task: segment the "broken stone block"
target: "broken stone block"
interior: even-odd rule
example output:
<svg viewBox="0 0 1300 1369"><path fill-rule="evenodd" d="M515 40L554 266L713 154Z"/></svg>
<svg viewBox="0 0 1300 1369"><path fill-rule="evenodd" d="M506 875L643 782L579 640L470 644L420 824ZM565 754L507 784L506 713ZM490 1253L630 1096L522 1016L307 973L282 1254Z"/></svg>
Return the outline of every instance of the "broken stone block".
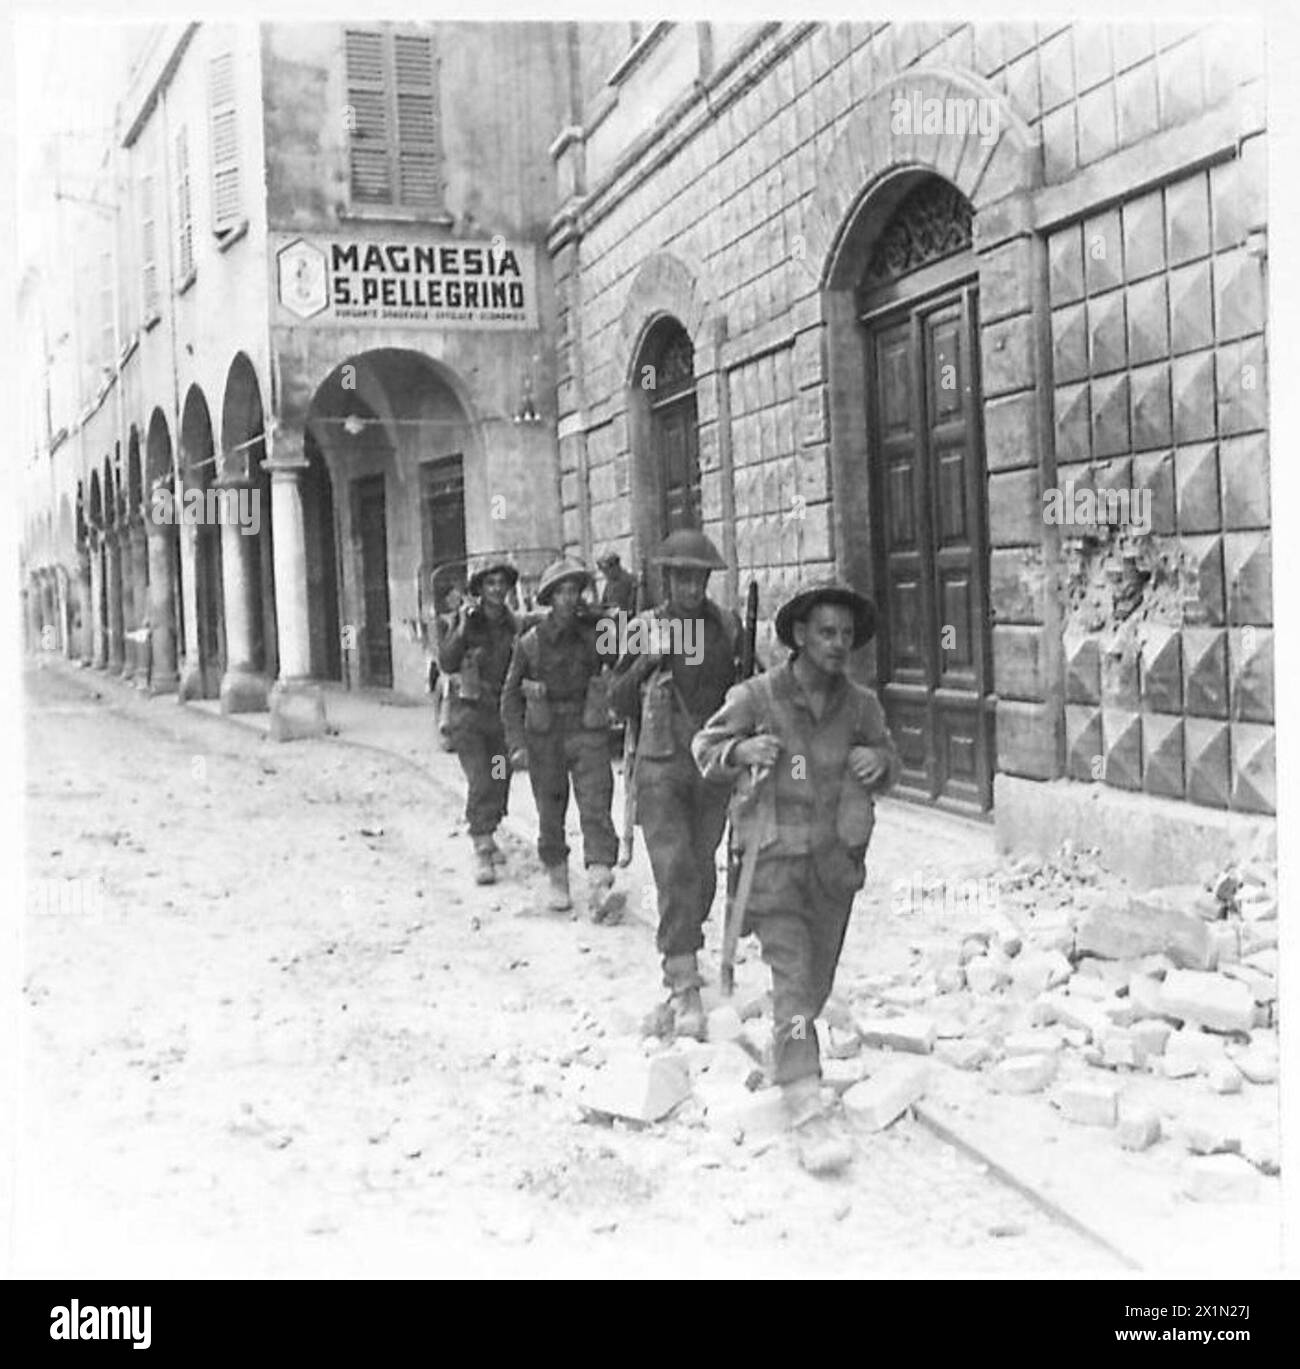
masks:
<svg viewBox="0 0 1300 1369"><path fill-rule="evenodd" d="M884 1048L918 1054L928 1054L933 1050L936 1038L935 1023L931 1018L909 1014L891 1018L881 1017L861 1018L856 1027L863 1043L870 1047Z"/></svg>
<svg viewBox="0 0 1300 1369"><path fill-rule="evenodd" d="M738 987L732 1002L742 1021L746 1022L768 1016L771 1006L771 997L770 990L755 988L745 990Z"/></svg>
<svg viewBox="0 0 1300 1369"><path fill-rule="evenodd" d="M1236 1065L1226 1059L1211 1064L1206 1073L1207 1082L1211 1090L1218 1094L1232 1094L1241 1092L1243 1084L1243 1075Z"/></svg>
<svg viewBox="0 0 1300 1369"><path fill-rule="evenodd" d="M1057 1070L1057 1053L1013 1056L995 1065L988 1075L990 1087L998 1092L1013 1094L1027 1094L1041 1091L1054 1078Z"/></svg>
<svg viewBox="0 0 1300 1369"><path fill-rule="evenodd" d="M1126 997L1110 999L1102 1004L1105 1013L1109 1021L1119 1028L1128 1028L1143 1015L1139 1006Z"/></svg>
<svg viewBox="0 0 1300 1369"><path fill-rule="evenodd" d="M1061 1084L1050 1100L1067 1119L1083 1125L1114 1126L1117 1118L1119 1090L1115 1085L1095 1080L1083 1080Z"/></svg>
<svg viewBox="0 0 1300 1369"><path fill-rule="evenodd" d="M935 1049L936 1056L953 1067L964 1070L974 1070L991 1057L991 1045L985 1038L977 1037L937 1041Z"/></svg>
<svg viewBox="0 0 1300 1369"><path fill-rule="evenodd" d="M1275 978L1278 973L1279 956L1276 947L1262 948L1243 957L1243 963L1249 968Z"/></svg>
<svg viewBox="0 0 1300 1369"><path fill-rule="evenodd" d="M1059 990L1041 997L1036 1003L1041 1003L1045 998L1049 1003L1054 1020L1070 1027L1086 1030L1094 1041L1111 1028L1112 1024L1104 1009L1100 1004L1084 998L1076 997Z"/></svg>
<svg viewBox="0 0 1300 1369"><path fill-rule="evenodd" d="M1253 1044L1237 1055L1234 1062L1242 1075L1253 1084L1262 1085L1275 1083L1278 1079L1279 1061L1276 1051Z"/></svg>
<svg viewBox="0 0 1300 1369"><path fill-rule="evenodd" d="M1068 981L1072 973L1072 968L1067 958L1058 951L1029 951L1022 954L1008 967L1012 989L1019 994L1031 997Z"/></svg>
<svg viewBox="0 0 1300 1369"><path fill-rule="evenodd" d="M1270 1175L1280 1174L1280 1145L1276 1132L1257 1128L1242 1137L1241 1155L1251 1164L1262 1173Z"/></svg>
<svg viewBox="0 0 1300 1369"><path fill-rule="evenodd" d="M1047 1028L1033 1028L1007 1034L1002 1044L1005 1056L1029 1055L1054 1052L1061 1049L1061 1037L1057 1032Z"/></svg>
<svg viewBox="0 0 1300 1369"><path fill-rule="evenodd" d="M1175 1128L1175 1136L1192 1154L1200 1155L1239 1152L1241 1147L1240 1135L1235 1126L1227 1123L1220 1117L1209 1114L1201 1114L1181 1119Z"/></svg>
<svg viewBox="0 0 1300 1369"><path fill-rule="evenodd" d="M761 1063L765 1056L771 1041L771 1029L765 1021L752 1020L744 1023L744 1028L737 1042L754 1060Z"/></svg>
<svg viewBox="0 0 1300 1369"><path fill-rule="evenodd" d="M690 1077L685 1061L674 1055L661 1055L646 1059L614 1059L585 1085L580 1098L581 1105L589 1112L645 1124L660 1120L691 1095Z"/></svg>
<svg viewBox="0 0 1300 1369"><path fill-rule="evenodd" d="M1163 1056L1163 1073L1171 1079L1207 1072L1210 1067L1224 1057L1223 1044L1219 1037L1187 1027L1170 1033L1167 1039Z"/></svg>
<svg viewBox="0 0 1300 1369"><path fill-rule="evenodd" d="M966 987L966 977L963 969L958 965L941 966L936 973L936 985L940 993L946 994L959 992Z"/></svg>
<svg viewBox="0 0 1300 1369"><path fill-rule="evenodd" d="M1274 949L1278 946L1278 926L1276 921L1256 923L1243 922L1238 925L1243 959L1248 959L1254 955L1265 950Z"/></svg>
<svg viewBox="0 0 1300 1369"><path fill-rule="evenodd" d="M856 1085L843 1095L843 1104L846 1114L853 1123L870 1131L883 1130L909 1107L924 1096L929 1070L923 1062L908 1061L888 1064L871 1078Z"/></svg>
<svg viewBox="0 0 1300 1369"><path fill-rule="evenodd" d="M1158 953L1141 957L1137 965L1137 972L1154 978L1162 982L1168 972L1176 968L1175 964L1164 954Z"/></svg>
<svg viewBox="0 0 1300 1369"><path fill-rule="evenodd" d="M1150 1059L1163 1055L1172 1029L1168 1023L1157 1019L1143 1019L1134 1023L1128 1030L1129 1035L1133 1041L1140 1065Z"/></svg>
<svg viewBox="0 0 1300 1369"><path fill-rule="evenodd" d="M825 1049L823 1054L830 1059L847 1059L858 1055L861 1049L862 1041L856 1029L847 1030L837 1027L829 1027L824 1034Z"/></svg>
<svg viewBox="0 0 1300 1369"><path fill-rule="evenodd" d="M1275 977L1264 973L1247 964L1231 964L1220 967L1222 973L1245 984L1250 991L1256 1004L1276 1002L1277 986Z"/></svg>
<svg viewBox="0 0 1300 1369"><path fill-rule="evenodd" d="M987 936L973 933L962 941L959 952L959 963L964 966L972 960L985 955L988 942Z"/></svg>
<svg viewBox="0 0 1300 1369"><path fill-rule="evenodd" d="M1151 1108L1126 1107L1121 1109L1117 1123L1117 1141L1123 1149L1134 1151L1146 1150L1160 1139L1161 1129L1159 1115Z"/></svg>
<svg viewBox="0 0 1300 1369"><path fill-rule="evenodd" d="M1244 892L1237 900L1238 911L1245 921L1254 923L1276 920L1278 907L1276 895L1263 889L1253 889L1248 893Z"/></svg>
<svg viewBox="0 0 1300 1369"><path fill-rule="evenodd" d="M996 912L989 919L988 930L991 942L1004 957L1011 959L1020 954L1024 944L1024 936L1019 926L1006 913Z"/></svg>
<svg viewBox="0 0 1300 1369"><path fill-rule="evenodd" d="M863 1080L866 1072L866 1063L861 1059L832 1059L823 1061L823 1083L840 1095Z"/></svg>
<svg viewBox="0 0 1300 1369"><path fill-rule="evenodd" d="M1002 962L986 955L975 958L966 963L965 969L967 985L973 992L981 994L991 994L1010 982L1009 970Z"/></svg>
<svg viewBox="0 0 1300 1369"><path fill-rule="evenodd" d="M1258 1171L1247 1161L1238 1155L1225 1154L1193 1158L1185 1162L1181 1186L1182 1192L1193 1201L1212 1202L1251 1201L1258 1198L1260 1191L1260 1177Z"/></svg>
<svg viewBox="0 0 1300 1369"><path fill-rule="evenodd" d="M1124 1067L1135 1068L1142 1062L1135 1039L1130 1032L1121 1028L1117 1028L1103 1034L1098 1043L1102 1053L1102 1063L1109 1067Z"/></svg>
<svg viewBox="0 0 1300 1369"><path fill-rule="evenodd" d="M1213 924L1209 929L1211 942L1213 961L1215 966L1222 967L1240 960L1240 938L1237 925L1231 921Z"/></svg>
<svg viewBox="0 0 1300 1369"><path fill-rule="evenodd" d="M1182 895L1159 889L1129 896L1126 902L1117 901L1090 909L1080 921L1076 937L1079 952L1117 960L1159 953L1167 954L1176 965L1196 969L1208 969L1210 961L1210 942L1206 923L1194 912L1182 905Z"/></svg>
<svg viewBox="0 0 1300 1369"><path fill-rule="evenodd" d="M710 1100L706 1107L705 1122L710 1129L731 1137L740 1136L747 1144L778 1136L788 1129L788 1117L780 1088L769 1088L751 1092L739 1085Z"/></svg>
<svg viewBox="0 0 1300 1369"><path fill-rule="evenodd" d="M1254 999L1245 985L1216 973L1182 970L1175 970L1168 975L1162 987L1162 1000L1165 1014L1218 1031L1248 1031L1254 1024Z"/></svg>
<svg viewBox="0 0 1300 1369"><path fill-rule="evenodd" d="M1128 999L1143 1017L1157 1017L1163 1015L1162 986L1161 981L1145 974L1138 974L1131 977L1128 984Z"/></svg>
<svg viewBox="0 0 1300 1369"><path fill-rule="evenodd" d="M732 1042L739 1038L743 1029L742 1021L736 1008L729 1003L723 1003L707 1013L707 1041L712 1042Z"/></svg>
<svg viewBox="0 0 1300 1369"><path fill-rule="evenodd" d="M736 1042L712 1043L710 1057L700 1073L701 1077L715 1082L720 1080L743 1084L752 1079L756 1071L756 1066L750 1055Z"/></svg>
<svg viewBox="0 0 1300 1369"><path fill-rule="evenodd" d="M1071 980L1064 991L1072 997L1087 999L1094 1002L1106 1002L1114 997L1114 992L1111 986L1102 978L1077 973Z"/></svg>

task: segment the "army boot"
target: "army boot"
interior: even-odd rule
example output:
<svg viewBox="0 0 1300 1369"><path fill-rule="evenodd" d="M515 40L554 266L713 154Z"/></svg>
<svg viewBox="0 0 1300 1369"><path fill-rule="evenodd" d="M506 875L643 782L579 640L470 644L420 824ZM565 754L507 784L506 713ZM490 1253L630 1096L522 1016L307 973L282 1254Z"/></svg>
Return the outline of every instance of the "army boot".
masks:
<svg viewBox="0 0 1300 1369"><path fill-rule="evenodd" d="M493 864L499 867L503 867L506 863L507 859L505 854L496 843L494 834L489 834L487 839L489 847L489 851Z"/></svg>
<svg viewBox="0 0 1300 1369"><path fill-rule="evenodd" d="M569 888L568 867L567 863L562 863L547 868L549 887L548 908L553 911L568 911L572 906Z"/></svg>
<svg viewBox="0 0 1300 1369"><path fill-rule="evenodd" d="M839 1174L850 1165L852 1158L852 1145L821 1102L821 1080L816 1076L808 1076L782 1086L782 1100L794 1139L800 1164L808 1173L821 1177Z"/></svg>
<svg viewBox="0 0 1300 1369"><path fill-rule="evenodd" d="M592 918L595 923L616 923L621 916L623 897L614 890L614 872L610 867L602 865L592 865L588 871L589 893L589 904Z"/></svg>
<svg viewBox="0 0 1300 1369"><path fill-rule="evenodd" d="M496 871L492 853L495 844L491 835L477 835L473 838L474 852L474 880L477 885L490 885L496 882Z"/></svg>
<svg viewBox="0 0 1300 1369"><path fill-rule="evenodd" d="M706 1034L706 1020L700 994L701 983L695 953L668 957L664 959L664 981L670 992L669 1006L673 1016L673 1034L677 1037L690 1037L703 1042Z"/></svg>

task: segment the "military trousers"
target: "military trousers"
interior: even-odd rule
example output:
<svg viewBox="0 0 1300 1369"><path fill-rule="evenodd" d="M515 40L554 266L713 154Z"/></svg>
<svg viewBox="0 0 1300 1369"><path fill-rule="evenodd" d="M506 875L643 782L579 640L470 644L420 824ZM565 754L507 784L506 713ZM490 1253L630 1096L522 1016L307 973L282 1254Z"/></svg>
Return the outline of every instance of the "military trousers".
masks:
<svg viewBox="0 0 1300 1369"><path fill-rule="evenodd" d="M637 812L656 885L658 909L657 949L664 958L697 953L704 945L703 926L712 908L717 882L716 855L726 824L730 791L727 787L704 781L688 751L665 759L637 758Z"/></svg>
<svg viewBox="0 0 1300 1369"><path fill-rule="evenodd" d="M566 863L569 853L565 830L570 786L576 799L582 835L584 866L615 866L618 853L618 840L611 815L613 780L607 729L581 727L581 706L551 705L551 726L545 732L526 732L530 779L539 816L538 856L545 867Z"/></svg>
<svg viewBox="0 0 1300 1369"><path fill-rule="evenodd" d="M498 709L490 703L472 704L459 700L453 702L448 732L467 781L466 819L470 836L493 834L507 810L510 782L507 746Z"/></svg>
<svg viewBox="0 0 1300 1369"><path fill-rule="evenodd" d="M744 926L758 935L763 958L771 970L773 1007L774 1082L781 1085L822 1074L815 1024L831 993L854 898L863 881L862 855L835 848L807 855L759 858Z"/></svg>

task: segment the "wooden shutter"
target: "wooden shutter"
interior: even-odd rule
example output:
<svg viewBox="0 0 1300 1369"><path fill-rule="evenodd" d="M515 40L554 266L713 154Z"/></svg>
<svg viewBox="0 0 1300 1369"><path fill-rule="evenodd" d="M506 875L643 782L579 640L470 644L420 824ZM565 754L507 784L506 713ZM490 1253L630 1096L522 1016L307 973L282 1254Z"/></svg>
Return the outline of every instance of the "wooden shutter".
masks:
<svg viewBox="0 0 1300 1369"><path fill-rule="evenodd" d="M433 45L430 36L397 34L393 39L394 77L397 123L399 200L404 206L425 208L436 207L442 202L438 158L437 99Z"/></svg>
<svg viewBox="0 0 1300 1369"><path fill-rule="evenodd" d="M214 233L221 234L236 228L242 220L242 208L233 52L225 52L212 59L209 70L209 99L212 181L212 225Z"/></svg>
<svg viewBox="0 0 1300 1369"><path fill-rule="evenodd" d="M183 126L176 135L177 218L178 252L178 273L182 280L190 274L194 267L191 192L187 132Z"/></svg>
<svg viewBox="0 0 1300 1369"><path fill-rule="evenodd" d="M394 198L392 167L393 142L387 85L384 35L379 32L347 29L345 33L345 53L348 102L352 112L350 127L351 192L353 200L365 203L390 204Z"/></svg>
<svg viewBox="0 0 1300 1369"><path fill-rule="evenodd" d="M140 183L141 207L141 253L143 309L146 321L159 313L159 303L156 234L155 181L154 173L150 172L142 177Z"/></svg>

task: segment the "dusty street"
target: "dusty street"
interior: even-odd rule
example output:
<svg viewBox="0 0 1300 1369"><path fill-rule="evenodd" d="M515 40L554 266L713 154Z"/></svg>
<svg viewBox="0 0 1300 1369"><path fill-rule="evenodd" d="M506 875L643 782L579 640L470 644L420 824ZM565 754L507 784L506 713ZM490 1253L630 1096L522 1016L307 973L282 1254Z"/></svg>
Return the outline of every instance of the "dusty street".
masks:
<svg viewBox="0 0 1300 1369"><path fill-rule="evenodd" d="M637 1024L658 993L651 931L634 888L629 919L614 929L545 911L534 853L510 837L508 879L491 889L471 885L459 794L421 769L324 740L274 747L243 728L99 681L99 699L55 671L28 668L28 870L15 1272L21 1275L430 1275L434 1274L801 1275L1118 1272L1116 1264L909 1119L858 1141L855 1165L842 1180L816 1180L800 1172L785 1138L768 1148L738 1146L686 1116L641 1131L585 1120L574 1099L580 1075L612 1051L639 1049ZM870 969L888 900L875 867L845 955L847 975ZM743 983L761 982L754 958L740 968Z"/></svg>

